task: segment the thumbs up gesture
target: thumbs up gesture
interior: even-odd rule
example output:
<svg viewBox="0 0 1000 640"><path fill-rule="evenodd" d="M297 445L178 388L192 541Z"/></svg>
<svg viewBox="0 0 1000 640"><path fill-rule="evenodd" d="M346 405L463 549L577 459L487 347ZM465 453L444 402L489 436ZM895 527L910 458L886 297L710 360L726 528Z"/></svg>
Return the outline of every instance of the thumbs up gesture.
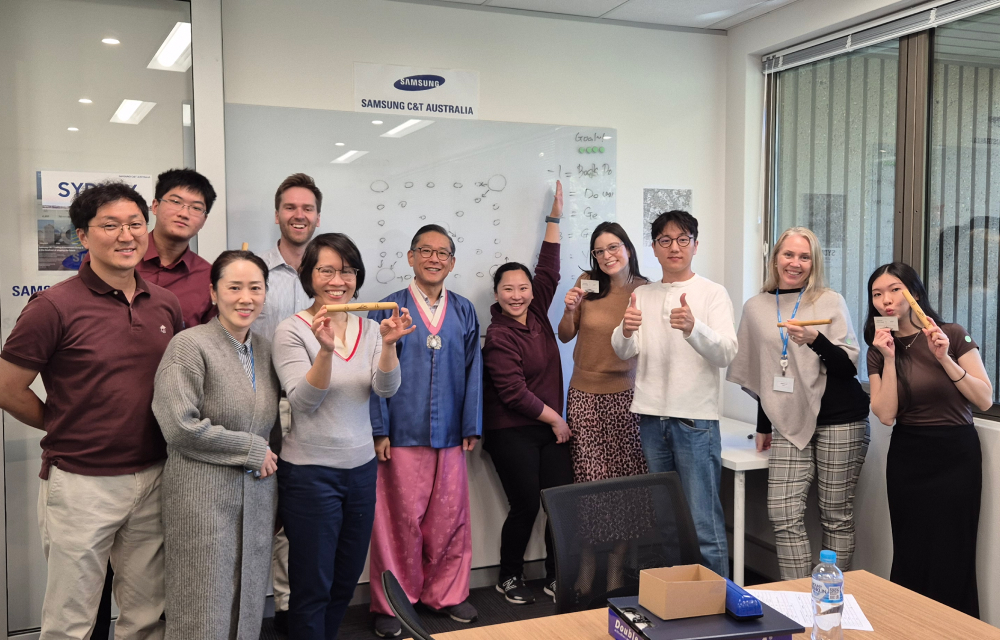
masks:
<svg viewBox="0 0 1000 640"><path fill-rule="evenodd" d="M623 334L625 338L631 338L634 332L640 328L642 320L642 311L637 307L636 294L633 292L630 299L630 303L625 312L623 323Z"/></svg>
<svg viewBox="0 0 1000 640"><path fill-rule="evenodd" d="M682 331L685 338L689 337L694 327L695 319L691 310L686 301L686 294L682 293L680 297L680 307L671 310L670 319L671 327Z"/></svg>

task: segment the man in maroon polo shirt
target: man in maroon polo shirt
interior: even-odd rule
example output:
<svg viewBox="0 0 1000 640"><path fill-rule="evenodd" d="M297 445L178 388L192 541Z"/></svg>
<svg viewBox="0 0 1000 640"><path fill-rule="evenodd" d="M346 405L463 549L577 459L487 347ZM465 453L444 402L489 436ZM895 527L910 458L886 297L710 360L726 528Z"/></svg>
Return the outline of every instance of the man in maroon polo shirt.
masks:
<svg viewBox="0 0 1000 640"><path fill-rule="evenodd" d="M142 260L136 265L136 269L146 282L164 287L176 295L180 302L186 328L206 323L216 315L216 308L212 306L209 293L211 264L192 251L189 244L202 228L216 199L216 192L207 178L195 171L188 169L174 169L161 173L158 177L151 209L156 218L154 229L149 234L148 247Z"/></svg>
<svg viewBox="0 0 1000 640"><path fill-rule="evenodd" d="M174 293L180 302L186 329L206 322L217 316L217 308L211 304L209 291L211 264L189 249L190 241L203 227L217 195L209 180L198 172L188 169L172 169L158 175L151 211L156 217L155 227L149 234L147 249L143 258L136 266L136 270L146 282L158 285ZM108 572L92 638L107 638L111 620L111 595L113 574L112 570Z"/></svg>
<svg viewBox="0 0 1000 640"><path fill-rule="evenodd" d="M0 353L0 407L27 425L44 430L38 515L48 572L40 639L84 638L92 629L109 558L115 569L115 597L120 609L116 638L163 638L163 545L159 486L167 449L151 409L154 373L171 337L183 328L181 307L173 293L145 281L134 269L147 249L148 210L144 198L123 183L107 182L83 191L72 203L69 213L81 242L92 258L81 266L79 274L35 295L27 303ZM47 394L44 403L29 387L40 373Z"/></svg>

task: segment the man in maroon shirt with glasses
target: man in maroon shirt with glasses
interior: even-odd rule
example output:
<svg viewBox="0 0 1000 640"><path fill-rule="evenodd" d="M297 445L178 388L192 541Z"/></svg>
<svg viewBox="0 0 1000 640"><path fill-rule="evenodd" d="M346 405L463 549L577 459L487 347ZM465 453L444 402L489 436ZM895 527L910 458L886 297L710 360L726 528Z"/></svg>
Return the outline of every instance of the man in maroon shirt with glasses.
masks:
<svg viewBox="0 0 1000 640"><path fill-rule="evenodd" d="M183 328L181 307L173 293L145 281L134 269L148 249L148 209L143 197L123 183L105 182L79 193L69 211L81 243L91 253L78 274L30 298L0 353L0 407L27 425L43 430L38 519L48 570L40 638L85 638L93 626L108 561L116 568L115 594L120 610L115 637L158 640L164 633L163 539L159 486L167 448L151 409L154 373L171 337ZM47 396L44 403L29 387L40 373Z"/></svg>
<svg viewBox="0 0 1000 640"><path fill-rule="evenodd" d="M192 169L173 169L159 174L151 209L156 219L154 228L149 234L148 247L141 261L136 265L136 269L145 281L166 288L176 295L181 305L186 328L206 323L216 315L216 309L212 306L209 293L211 264L190 249L189 244L202 228L216 199L216 192L207 178Z"/></svg>

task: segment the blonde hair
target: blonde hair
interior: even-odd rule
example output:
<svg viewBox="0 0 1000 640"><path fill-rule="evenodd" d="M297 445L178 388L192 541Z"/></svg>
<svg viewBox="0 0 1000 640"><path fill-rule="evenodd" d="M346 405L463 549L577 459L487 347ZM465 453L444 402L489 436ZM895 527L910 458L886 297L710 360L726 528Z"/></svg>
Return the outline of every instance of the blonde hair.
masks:
<svg viewBox="0 0 1000 640"><path fill-rule="evenodd" d="M823 255L819 241L815 234L810 229L803 227L793 227L784 231L772 247L769 259L767 277L760 292L772 292L778 289L780 285L780 279L777 267L777 257L782 245L789 237L796 236L805 238L809 245L812 265L802 296L808 301L814 300L826 290L824 278Z"/></svg>

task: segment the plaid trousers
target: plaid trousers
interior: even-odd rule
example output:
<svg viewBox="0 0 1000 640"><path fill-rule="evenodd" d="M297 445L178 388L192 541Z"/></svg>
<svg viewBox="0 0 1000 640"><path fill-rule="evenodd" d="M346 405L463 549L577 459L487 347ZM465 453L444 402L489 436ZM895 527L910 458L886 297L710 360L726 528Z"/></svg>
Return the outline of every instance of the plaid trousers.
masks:
<svg viewBox="0 0 1000 640"><path fill-rule="evenodd" d="M818 425L815 434L806 447L800 450L775 429L770 450L767 506L769 518L774 527L781 580L793 580L811 575L812 555L804 519L807 498L812 480L818 476L818 492L821 524L823 529L823 548L837 552L837 565L844 571L849 570L855 546L855 529L853 515L853 503L857 481L866 456L870 440L868 420L836 425Z"/></svg>

